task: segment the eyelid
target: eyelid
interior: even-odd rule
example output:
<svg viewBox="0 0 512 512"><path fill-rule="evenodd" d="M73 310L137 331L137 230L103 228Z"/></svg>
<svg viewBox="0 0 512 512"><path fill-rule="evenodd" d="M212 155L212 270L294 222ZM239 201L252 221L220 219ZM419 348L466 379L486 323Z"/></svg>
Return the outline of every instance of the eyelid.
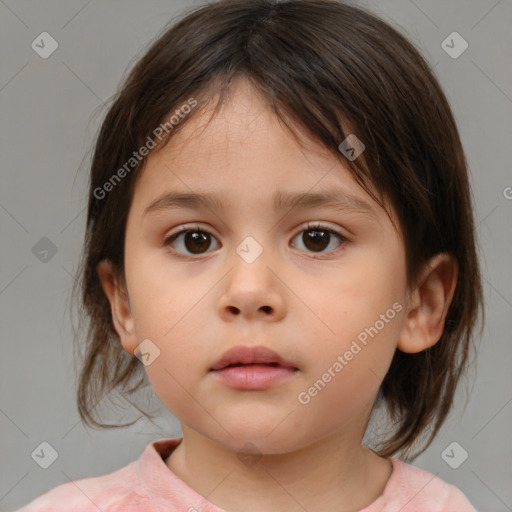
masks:
<svg viewBox="0 0 512 512"><path fill-rule="evenodd" d="M322 229L336 234L345 239L348 239L348 236L341 232L339 228L333 227L328 223L324 221L309 221L305 228L303 225L299 226L300 231L311 229Z"/></svg>
<svg viewBox="0 0 512 512"><path fill-rule="evenodd" d="M295 228L297 230L297 234L304 230L313 229L324 229L337 234L341 237L348 239L348 235L345 234L340 231L339 228L332 227L325 221L309 221L305 224L302 224ZM164 242L168 239L187 231L195 231L195 230L204 232L213 236L216 236L207 228L203 228L197 222L192 224L184 224L179 226L169 234L164 236Z"/></svg>
<svg viewBox="0 0 512 512"><path fill-rule="evenodd" d="M170 233L165 235L163 239L162 246L166 246L172 238L182 234L189 231L199 231L204 232L212 236L216 236L209 230L201 227L199 224L195 223L196 224L184 224L179 226L174 230Z"/></svg>

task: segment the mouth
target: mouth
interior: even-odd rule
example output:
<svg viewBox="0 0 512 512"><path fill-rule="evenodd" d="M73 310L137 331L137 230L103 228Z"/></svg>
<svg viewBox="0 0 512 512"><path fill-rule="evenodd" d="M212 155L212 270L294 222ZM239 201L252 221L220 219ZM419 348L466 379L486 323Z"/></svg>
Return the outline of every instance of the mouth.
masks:
<svg viewBox="0 0 512 512"><path fill-rule="evenodd" d="M242 390L264 390L284 381L296 374L300 370L291 362L286 360L273 351L263 346L253 347L238 346L228 351L209 371L222 383L230 387Z"/></svg>
<svg viewBox="0 0 512 512"><path fill-rule="evenodd" d="M226 352L210 369L210 371L217 371L234 367L264 366L273 368L279 367L298 370L294 363L285 359L275 352L267 347L261 346L250 347L246 346L236 346Z"/></svg>

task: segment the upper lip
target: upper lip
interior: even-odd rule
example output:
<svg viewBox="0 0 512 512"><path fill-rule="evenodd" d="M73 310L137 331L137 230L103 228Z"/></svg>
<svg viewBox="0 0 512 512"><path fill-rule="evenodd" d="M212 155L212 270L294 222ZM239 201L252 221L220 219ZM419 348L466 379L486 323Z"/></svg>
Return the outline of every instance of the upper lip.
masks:
<svg viewBox="0 0 512 512"><path fill-rule="evenodd" d="M219 370L234 364L272 364L284 367L289 367L297 369L293 363L284 359L274 351L264 346L244 346L240 345L227 350L222 356L209 370Z"/></svg>

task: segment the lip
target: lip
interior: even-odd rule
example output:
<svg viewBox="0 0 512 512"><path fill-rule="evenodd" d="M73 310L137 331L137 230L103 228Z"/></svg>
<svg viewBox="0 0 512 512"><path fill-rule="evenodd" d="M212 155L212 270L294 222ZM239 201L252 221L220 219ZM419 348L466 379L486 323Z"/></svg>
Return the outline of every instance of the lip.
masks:
<svg viewBox="0 0 512 512"><path fill-rule="evenodd" d="M272 350L264 346L249 347L245 346L237 346L230 349L210 368L210 372L227 385L238 389L253 390L264 390L289 378L297 372L298 368L291 362L283 358Z"/></svg>
<svg viewBox="0 0 512 512"><path fill-rule="evenodd" d="M210 370L221 370L230 365L239 364L245 365L256 364L279 366L285 368L293 368L297 369L293 363L284 359L276 352L264 346L244 346L240 345L232 348L225 352L221 358L212 366Z"/></svg>

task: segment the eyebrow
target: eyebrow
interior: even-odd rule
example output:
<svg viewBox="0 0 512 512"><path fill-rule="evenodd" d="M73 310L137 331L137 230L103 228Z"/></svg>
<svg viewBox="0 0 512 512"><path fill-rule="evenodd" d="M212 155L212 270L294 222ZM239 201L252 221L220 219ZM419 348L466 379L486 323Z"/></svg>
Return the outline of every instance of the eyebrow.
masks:
<svg viewBox="0 0 512 512"><path fill-rule="evenodd" d="M331 190L326 192L313 193L309 192L303 193L295 193L280 191L276 191L273 196L273 208L275 212L296 207L307 209L322 207L336 211L362 214L376 219L377 214L370 204L352 195L347 194L340 190ZM143 216L166 210L185 208L190 209L198 209L202 207L219 211L225 207L221 197L211 193L169 192L156 199L145 208Z"/></svg>

